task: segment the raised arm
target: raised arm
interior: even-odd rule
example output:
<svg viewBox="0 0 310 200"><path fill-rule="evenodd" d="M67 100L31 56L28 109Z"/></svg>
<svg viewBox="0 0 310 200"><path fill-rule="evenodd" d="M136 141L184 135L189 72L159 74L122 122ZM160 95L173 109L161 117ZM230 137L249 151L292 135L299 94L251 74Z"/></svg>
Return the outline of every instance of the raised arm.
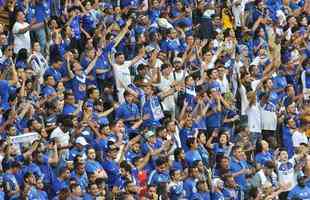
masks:
<svg viewBox="0 0 310 200"><path fill-rule="evenodd" d="M218 135L217 130L214 130L212 133L212 134L208 140L207 142L207 146L209 149L213 149L213 144L212 143L213 139L217 137Z"/></svg>
<svg viewBox="0 0 310 200"><path fill-rule="evenodd" d="M68 77L70 80L74 78L75 75L74 74L71 69L70 64L70 60L69 56L67 56L66 60L67 64L66 62L67 65Z"/></svg>
<svg viewBox="0 0 310 200"><path fill-rule="evenodd" d="M85 70L85 74L87 75L91 72L95 65L98 59L102 52L100 51L102 50L98 50L96 53L96 56L92 61L87 67Z"/></svg>
<svg viewBox="0 0 310 200"><path fill-rule="evenodd" d="M126 24L125 26L121 31L116 37L114 40L115 44L114 44L113 48L117 47L120 42L124 37L129 30L129 27L132 23L132 19L129 19Z"/></svg>
<svg viewBox="0 0 310 200"><path fill-rule="evenodd" d="M12 76L10 82L9 80L9 84L13 85L17 84L18 80L18 76L15 66L15 64L12 64L11 66L12 72Z"/></svg>
<svg viewBox="0 0 310 200"><path fill-rule="evenodd" d="M135 64L141 59L142 59L145 54L145 50L144 47L140 49L138 55L134 58L131 60L131 66Z"/></svg>

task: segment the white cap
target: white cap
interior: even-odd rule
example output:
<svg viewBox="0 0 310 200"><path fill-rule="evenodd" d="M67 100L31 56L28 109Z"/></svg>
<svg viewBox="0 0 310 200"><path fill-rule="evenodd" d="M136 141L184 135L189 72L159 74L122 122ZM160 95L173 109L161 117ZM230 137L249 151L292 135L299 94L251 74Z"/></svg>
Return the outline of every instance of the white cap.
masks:
<svg viewBox="0 0 310 200"><path fill-rule="evenodd" d="M159 18L157 21L158 26L164 28L169 29L173 28L173 25L169 23L167 19L163 18Z"/></svg>
<svg viewBox="0 0 310 200"><path fill-rule="evenodd" d="M183 61L182 58L178 57L175 57L173 61L174 63L177 62L183 63L181 62Z"/></svg>
<svg viewBox="0 0 310 200"><path fill-rule="evenodd" d="M88 145L88 144L85 138L81 136L80 136L76 139L75 143L76 141L76 144L81 144L83 146Z"/></svg>

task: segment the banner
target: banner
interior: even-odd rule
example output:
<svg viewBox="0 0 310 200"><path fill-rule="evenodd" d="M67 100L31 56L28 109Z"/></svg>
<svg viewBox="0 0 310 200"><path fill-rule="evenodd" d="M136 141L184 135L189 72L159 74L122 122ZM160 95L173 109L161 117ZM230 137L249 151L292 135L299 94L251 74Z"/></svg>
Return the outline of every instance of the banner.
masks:
<svg viewBox="0 0 310 200"><path fill-rule="evenodd" d="M9 140L10 138L12 144L18 144L31 143L36 140L39 139L40 139L40 135L36 132L29 132L31 133L26 133L21 135L9 137Z"/></svg>

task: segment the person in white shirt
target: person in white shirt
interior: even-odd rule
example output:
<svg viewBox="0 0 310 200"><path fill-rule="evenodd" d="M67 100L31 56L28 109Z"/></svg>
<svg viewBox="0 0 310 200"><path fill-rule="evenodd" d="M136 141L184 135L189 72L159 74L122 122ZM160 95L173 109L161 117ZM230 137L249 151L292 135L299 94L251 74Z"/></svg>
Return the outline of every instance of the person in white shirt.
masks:
<svg viewBox="0 0 310 200"><path fill-rule="evenodd" d="M280 185L287 185L287 190L285 191L289 191L291 190L296 186L297 182L297 175L294 168L295 168L295 158L293 157L290 159L288 159L288 154L286 150L284 149L280 149L279 154L279 158L276 163L276 171L278 176L279 184ZM284 195L286 194L281 194Z"/></svg>
<svg viewBox="0 0 310 200"><path fill-rule="evenodd" d="M174 79L174 74L173 76L172 68L170 64L163 64L161 67L161 71L159 83L156 85L159 89L162 92L166 92L172 88L176 83ZM164 98L162 102L163 109L164 111L168 111L172 113L172 117L174 120L175 116L176 106L174 96L171 95Z"/></svg>
<svg viewBox="0 0 310 200"><path fill-rule="evenodd" d="M292 135L293 145L295 148L299 146L300 144L305 143L303 144L308 144L308 139L304 132L301 132L297 129L295 129Z"/></svg>
<svg viewBox="0 0 310 200"><path fill-rule="evenodd" d="M262 92L260 95L260 101L259 105L261 113L262 131L263 138L268 141L272 149L274 149L278 146L277 143L276 132L277 126L277 122L276 105L269 101L269 93Z"/></svg>
<svg viewBox="0 0 310 200"><path fill-rule="evenodd" d="M48 63L44 56L42 55L40 46L39 42L35 42L33 45L33 49L32 53L29 57L28 59L28 63L30 63L34 71L39 78L42 84L43 79L43 75L45 71L46 68L48 68Z"/></svg>
<svg viewBox="0 0 310 200"><path fill-rule="evenodd" d="M310 67L306 67L306 69L302 71L301 77L302 85L303 92L304 96L304 99L309 101L310 99Z"/></svg>
<svg viewBox="0 0 310 200"><path fill-rule="evenodd" d="M110 62L113 68L114 74L114 76L116 80L116 84L118 97L118 101L121 103L125 102L125 100L123 94L125 91L126 87L132 83L131 76L129 68L138 62L144 56L145 52L144 48L142 48L139 52L139 53L134 59L127 61L126 62L125 57L123 53L119 52L115 54L115 62L112 61L111 56L110 57Z"/></svg>
<svg viewBox="0 0 310 200"><path fill-rule="evenodd" d="M173 64L174 70L173 72L174 80L179 82L180 81L184 81L185 78L188 74L186 70L184 69L183 68L183 62L182 58L178 57L176 57L175 59L174 57Z"/></svg>
<svg viewBox="0 0 310 200"><path fill-rule="evenodd" d="M248 106L246 110L246 114L248 117L248 126L251 133L250 139L252 143L252 144L256 144L257 141L261 139L262 139L262 131L261 114L259 106L256 99L256 93L252 91L247 93L247 97L249 101L249 102Z"/></svg>
<svg viewBox="0 0 310 200"><path fill-rule="evenodd" d="M236 31L236 35L238 39L240 36L241 28L244 24L245 9L245 5L247 2L247 0L233 0L232 3L232 12L234 17L234 21L237 33Z"/></svg>
<svg viewBox="0 0 310 200"><path fill-rule="evenodd" d="M218 69L219 80L218 78L218 80L220 84L220 89L222 94L229 93L230 91L230 86L229 82L227 78L227 71L225 67L224 66L220 66Z"/></svg>
<svg viewBox="0 0 310 200"><path fill-rule="evenodd" d="M22 11L18 11L16 15L17 21L14 23L12 31L14 36L14 53L17 54L20 49L25 48L30 54L31 50L31 45L30 30L33 28L26 22L25 21L25 16L23 12Z"/></svg>

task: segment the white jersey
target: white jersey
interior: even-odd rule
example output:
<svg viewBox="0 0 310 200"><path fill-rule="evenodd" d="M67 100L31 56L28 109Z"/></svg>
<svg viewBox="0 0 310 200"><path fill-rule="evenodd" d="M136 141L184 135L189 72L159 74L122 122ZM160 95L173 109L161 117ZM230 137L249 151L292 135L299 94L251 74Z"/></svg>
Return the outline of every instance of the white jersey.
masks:
<svg viewBox="0 0 310 200"><path fill-rule="evenodd" d="M19 31L29 26L29 24L25 22L23 23L15 22L15 23L12 30L14 37L14 53L17 54L19 50L23 48L27 49L28 53L32 52L31 51L31 43L30 32L28 31L24 33L19 33Z"/></svg>
<svg viewBox="0 0 310 200"><path fill-rule="evenodd" d="M288 191L292 190L296 185L297 184L296 175L294 167L295 167L295 162L294 157L286 162L280 162L280 160L277 164L277 170L279 182L280 185L285 184L290 184Z"/></svg>
<svg viewBox="0 0 310 200"><path fill-rule="evenodd" d="M159 84L157 84L157 88L158 87L160 91L165 92L171 89L171 85L172 85L174 81L174 77L173 73L169 73L171 74L167 77L161 75L161 80ZM174 111L175 109L175 103L174 96L172 95L165 97L162 102L163 110L166 111Z"/></svg>

